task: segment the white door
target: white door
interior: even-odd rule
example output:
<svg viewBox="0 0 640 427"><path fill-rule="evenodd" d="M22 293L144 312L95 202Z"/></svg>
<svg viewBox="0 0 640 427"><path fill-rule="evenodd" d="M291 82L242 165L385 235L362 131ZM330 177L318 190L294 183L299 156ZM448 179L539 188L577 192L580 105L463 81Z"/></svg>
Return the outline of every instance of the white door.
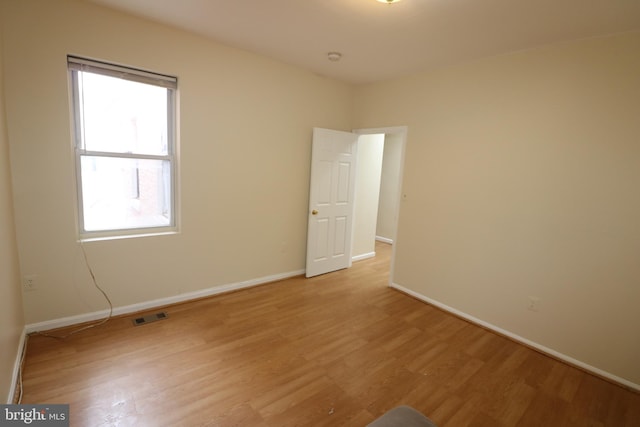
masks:
<svg viewBox="0 0 640 427"><path fill-rule="evenodd" d="M319 128L314 128L313 132L308 231L306 273L306 277L311 277L351 266L351 251L354 208L355 171L357 152L357 135L351 133Z"/></svg>

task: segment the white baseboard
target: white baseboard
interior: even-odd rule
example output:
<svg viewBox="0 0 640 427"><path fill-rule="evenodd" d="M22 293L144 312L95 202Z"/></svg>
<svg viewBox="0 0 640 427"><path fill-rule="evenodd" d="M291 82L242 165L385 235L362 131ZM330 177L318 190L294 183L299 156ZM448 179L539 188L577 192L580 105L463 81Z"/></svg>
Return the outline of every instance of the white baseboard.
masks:
<svg viewBox="0 0 640 427"><path fill-rule="evenodd" d="M383 242L384 243L393 244L393 239L391 239L384 237L380 236L376 236L375 239L377 241Z"/></svg>
<svg viewBox="0 0 640 427"><path fill-rule="evenodd" d="M183 302L246 288L277 281L304 274L306 270L297 270L291 272L283 273L231 284L222 285L201 290L153 300L120 307L114 307L113 312L113 316L138 312L154 308ZM41 322L29 324L25 326L26 333L50 330L105 318L109 313L109 309L99 311L72 316Z"/></svg>
<svg viewBox="0 0 640 427"><path fill-rule="evenodd" d="M359 261L370 258L375 257L376 253L374 252L371 252L363 254L354 256L352 258L352 262Z"/></svg>
<svg viewBox="0 0 640 427"><path fill-rule="evenodd" d="M21 366L22 356L26 342L26 326L22 331L20 339L18 344L17 353L15 358L13 370L11 380L11 385L9 389L9 393L7 397L7 404L14 404L13 400L16 392L16 387L18 382Z"/></svg>
<svg viewBox="0 0 640 427"><path fill-rule="evenodd" d="M400 291L461 318L502 335L557 359L618 384L633 390L640 392L640 384L636 384L632 382L578 360L525 338L465 313L397 284L393 283L390 286Z"/></svg>

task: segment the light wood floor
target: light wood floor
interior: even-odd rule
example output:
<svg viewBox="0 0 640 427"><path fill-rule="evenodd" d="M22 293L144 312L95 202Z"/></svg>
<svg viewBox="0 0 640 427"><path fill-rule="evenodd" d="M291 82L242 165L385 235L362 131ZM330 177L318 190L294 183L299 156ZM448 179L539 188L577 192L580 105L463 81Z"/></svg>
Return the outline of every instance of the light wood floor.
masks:
<svg viewBox="0 0 640 427"><path fill-rule="evenodd" d="M169 319L133 328L130 315L60 341L40 336L31 337L25 362L23 403L70 403L72 426L363 426L395 406L408 403L443 427L484 426L640 426L640 394L627 391L457 318L387 287L390 246L379 244L376 258L358 262L350 269L310 279L297 278L167 308Z"/></svg>

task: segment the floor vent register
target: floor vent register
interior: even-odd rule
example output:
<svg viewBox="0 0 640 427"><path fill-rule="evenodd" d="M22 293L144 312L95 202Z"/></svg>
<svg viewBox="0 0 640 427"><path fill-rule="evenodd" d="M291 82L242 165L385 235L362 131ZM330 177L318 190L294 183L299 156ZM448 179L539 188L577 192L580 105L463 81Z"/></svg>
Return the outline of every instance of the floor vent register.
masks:
<svg viewBox="0 0 640 427"><path fill-rule="evenodd" d="M158 312L160 313L150 314L145 316L134 318L132 321L134 326L138 326L143 325L168 318L168 314L165 312Z"/></svg>

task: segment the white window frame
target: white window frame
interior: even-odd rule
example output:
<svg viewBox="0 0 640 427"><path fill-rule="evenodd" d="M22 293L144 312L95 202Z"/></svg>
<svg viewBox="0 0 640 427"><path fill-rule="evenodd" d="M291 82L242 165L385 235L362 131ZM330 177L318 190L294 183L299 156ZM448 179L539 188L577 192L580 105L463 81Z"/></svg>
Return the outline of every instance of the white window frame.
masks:
<svg viewBox="0 0 640 427"><path fill-rule="evenodd" d="M67 59L71 96L71 116L72 120L77 196L78 228L80 239L85 240L109 238L123 238L170 233L178 232L177 153L177 77L142 70L124 66L68 55ZM82 127L82 108L80 98L78 76L79 70L167 88L167 139L167 155L156 155L97 151L87 150L84 145ZM98 230L86 230L84 222L81 158L85 156L109 157L127 159L156 160L168 161L170 179L169 224L165 226L155 226Z"/></svg>

